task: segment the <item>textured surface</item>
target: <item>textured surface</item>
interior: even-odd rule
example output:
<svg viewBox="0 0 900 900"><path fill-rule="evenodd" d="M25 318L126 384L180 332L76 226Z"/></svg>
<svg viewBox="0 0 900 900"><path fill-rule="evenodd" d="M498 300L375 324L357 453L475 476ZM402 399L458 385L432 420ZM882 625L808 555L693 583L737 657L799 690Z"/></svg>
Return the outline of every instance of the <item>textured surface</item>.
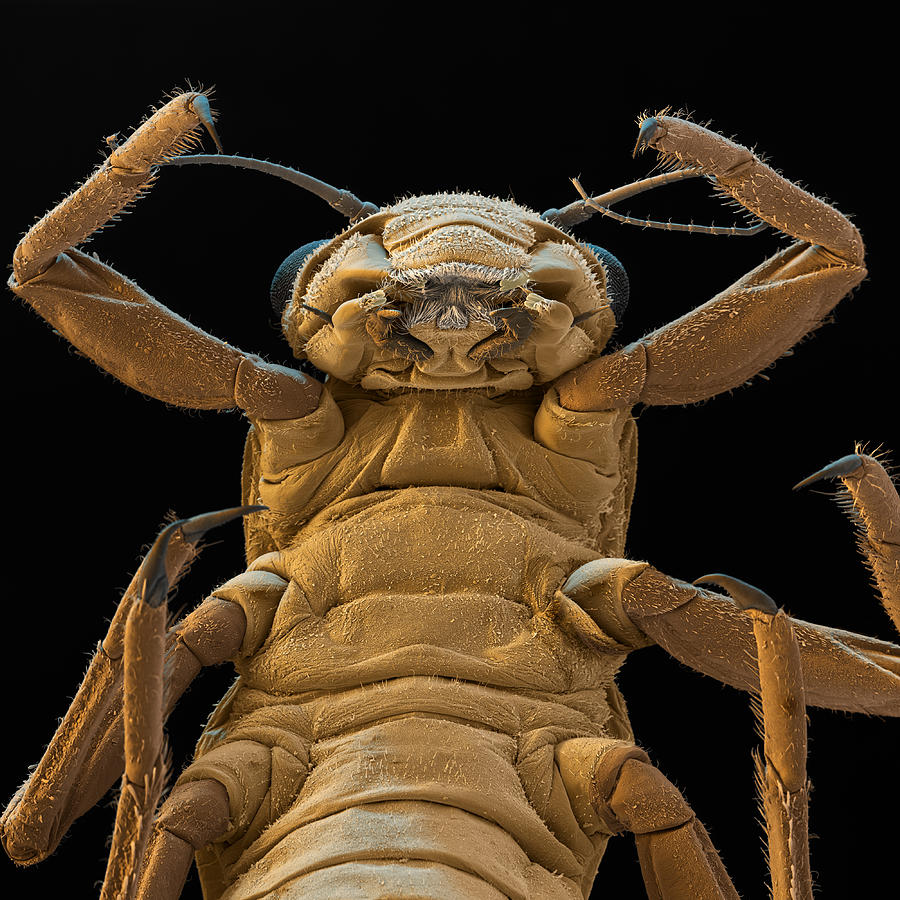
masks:
<svg viewBox="0 0 900 900"><path fill-rule="evenodd" d="M337 402L325 400L315 422L301 420L302 442L290 423L258 423L258 490L272 511L254 520L255 540L281 547L257 558L250 571L216 593L242 605L249 624L237 688L211 722L198 759L182 778L214 778L229 786L235 827L224 850L201 855L201 870L211 892L238 875L234 898L349 860L341 846L345 827L359 847L355 859L380 855L384 831L372 832L364 811L386 803L397 826L420 835L415 853L401 841L389 853L460 867L453 816L476 816L517 859L486 880L512 896L571 896L592 874L606 839L588 839L573 814L555 769L553 746L563 738L631 735L612 678L624 657L620 651L600 654L554 625L552 597L566 573L596 554L595 547L618 548L633 475L634 425L622 414L571 414L547 398L523 396L518 407L470 394L442 398L412 393L380 402L358 390L341 388ZM296 842L321 848L300 858L286 849ZM579 493L562 493L559 487L578 483Z"/></svg>
<svg viewBox="0 0 900 900"><path fill-rule="evenodd" d="M569 738L600 741L631 737L612 678L626 650L647 642L632 632L655 600L652 589L629 605L616 591L581 608L557 590L572 570L600 555L621 555L634 474L634 427L626 410L633 402L668 403L709 396L747 378L803 335L860 276L860 248L838 214L812 217L810 228L779 212L801 195L736 145L675 120L657 148L691 164L699 161L754 212L812 241L826 232L851 248L792 248L762 274L760 297L744 297L739 286L648 338L624 363L624 391L602 380L577 403L579 391L505 393L551 379L548 313L568 303L570 316L602 298L602 274L584 249L518 207L468 195L434 195L387 210L341 236L310 261L306 275L334 316L302 316L318 331L295 350L323 362L359 381L363 390L332 383L308 421L284 415L289 406L255 402L252 377L242 382L239 367L264 368L242 354L231 397L256 419L245 476L247 495L269 495L271 512L250 524L252 570L218 592L241 606L247 627L236 664L242 678L214 718L182 783L213 778L228 788L231 828L203 867L211 895L236 876L235 892L279 891L298 879L371 875L360 859L383 865L376 830L357 815L363 807L392 803L390 814L416 821L424 846L398 832L390 853L419 855L450 881L473 875L519 896L536 872L535 895L552 893L544 876L567 879L562 892L586 888L604 841L573 777L557 770L555 744ZM406 289L426 272L429 278L489 276L511 283L524 274L549 297L524 300L533 329L519 337L513 324L490 356L499 380L473 366L457 386L482 389L445 396L447 369L435 373L435 361L460 364L461 336L439 326L399 341L385 326L371 350L348 308L374 314L385 277ZM458 812L492 821L497 847L518 845L530 862L506 858L496 871L449 873L435 868L461 865L439 826L430 835L426 822L450 822ZM677 845L664 836L638 845L661 875L657 887L667 896L700 875L679 863ZM697 595L668 580L661 617L688 654L707 649L674 613ZM567 330L560 372L599 352L605 339L591 343L588 326ZM294 835L321 828L329 837L320 854L298 861L288 848ZM666 791L648 791L641 833L674 826L664 814ZM113 328L112 352L100 340L95 357L119 374L116 350L125 351L127 374L134 351ZM812 311L806 308L816 284L805 276L823 266L839 282ZM434 394L366 394L364 388L396 387L398 372ZM724 640L720 677L752 688L752 678L733 677L735 643ZM213 365L212 405L229 405L228 391L216 394L218 378L230 379L228 361ZM141 387L155 395L171 369L159 363ZM698 859L715 856L701 828L691 828ZM615 355L579 371L580 381L616 363ZM383 682L412 692L389 700L374 691ZM343 836L357 851L352 864L334 850ZM726 179L750 165L754 189ZM462 699L444 689L463 680L476 696ZM118 275L94 298L106 309ZM38 307L42 297L29 282L19 290ZM664 146L681 129L690 148ZM174 341L174 362L192 362ZM360 358L330 360L362 346ZM700 603L699 610L714 620L716 607ZM522 698L545 705L523 712ZM172 315L158 306L162 328ZM834 702L850 688L838 682ZM303 299L301 271L294 300Z"/></svg>

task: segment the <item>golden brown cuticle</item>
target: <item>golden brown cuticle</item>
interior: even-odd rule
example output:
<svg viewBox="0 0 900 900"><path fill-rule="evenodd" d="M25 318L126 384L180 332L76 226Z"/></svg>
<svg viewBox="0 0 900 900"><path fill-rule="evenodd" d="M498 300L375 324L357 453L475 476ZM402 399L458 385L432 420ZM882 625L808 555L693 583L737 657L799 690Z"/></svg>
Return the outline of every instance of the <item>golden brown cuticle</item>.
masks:
<svg viewBox="0 0 900 900"><path fill-rule="evenodd" d="M0 818L1 843L11 859L26 866L50 856L73 823L121 779L115 834L101 897L176 900L195 862L206 899L389 897L586 899L611 836L628 831L635 841L648 897L666 900L738 897L708 833L683 794L637 744L615 677L629 653L656 644L685 665L750 694L763 739L757 765L774 900L811 900L806 769L806 706L900 717L900 645L792 618L775 599L726 574L705 577L720 592L665 574L650 562L626 558L626 539L638 465L635 408L691 404L730 391L759 374L812 332L865 277L863 238L842 213L783 177L749 149L683 117L661 114L641 121L637 150L656 150L667 173L589 198L542 215L516 202L459 191L412 196L381 207L286 168L238 157L183 158L205 132L222 149L205 94L191 90L167 101L111 152L89 179L32 227L16 248L10 288L76 348L119 381L151 397L185 409L238 409L249 419L240 507L168 526L142 562L46 754ZM207 163L264 170L315 192L349 219L340 233L289 255L274 279L271 298L297 366L280 366L203 331L78 245L170 174L169 166ZM629 277L614 254L573 235L592 212L633 224L716 235L775 230L789 239L783 248L699 307L623 347L609 343L629 298ZM817 474L842 481L886 612L900 629L900 497L879 459L860 451ZM754 219L746 229L655 223L611 209L630 196L686 178L701 178ZM243 518L247 566L171 626L165 599L200 551L202 532L233 518ZM227 663L238 676L203 730L192 762L170 782L164 720L203 668Z"/></svg>

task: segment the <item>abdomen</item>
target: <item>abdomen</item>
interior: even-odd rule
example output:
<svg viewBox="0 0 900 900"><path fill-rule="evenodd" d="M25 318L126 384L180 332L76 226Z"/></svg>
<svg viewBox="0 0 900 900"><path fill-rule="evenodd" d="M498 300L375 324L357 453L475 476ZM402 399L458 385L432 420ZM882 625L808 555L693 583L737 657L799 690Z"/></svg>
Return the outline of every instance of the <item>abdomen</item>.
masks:
<svg viewBox="0 0 900 900"><path fill-rule="evenodd" d="M590 696L563 699L507 691L441 678L403 677L315 698L293 698L287 713L283 698L270 697L267 704L251 692L235 698L235 739L245 743L250 739L273 746L270 790L247 830L217 852L221 880L231 883L221 896L227 900L259 898L415 897L428 898L583 898L582 884L590 882L606 841L585 836L574 817L554 760L555 743L569 737L605 734L605 728L577 706L590 709ZM300 737L308 742L309 776L283 810L277 808L277 754ZM211 757L215 759L228 750L227 740Z"/></svg>

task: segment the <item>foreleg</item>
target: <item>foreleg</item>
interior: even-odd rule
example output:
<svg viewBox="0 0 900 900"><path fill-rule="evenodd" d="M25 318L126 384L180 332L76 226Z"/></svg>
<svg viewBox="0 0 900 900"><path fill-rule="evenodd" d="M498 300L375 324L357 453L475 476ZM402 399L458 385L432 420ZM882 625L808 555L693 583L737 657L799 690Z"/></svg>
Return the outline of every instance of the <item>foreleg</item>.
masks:
<svg viewBox="0 0 900 900"><path fill-rule="evenodd" d="M154 166L182 152L194 139L194 134L202 124L214 132L208 103L204 95L192 91L173 98L138 128L85 183L39 221L24 237L15 250L10 288L83 353L127 385L163 401L192 408L220 409L238 406L256 418L273 419L295 418L315 409L322 386L293 370L268 364L213 337L164 307L119 273L74 248L143 193L154 182Z"/></svg>
<svg viewBox="0 0 900 900"><path fill-rule="evenodd" d="M176 97L152 114L123 145L115 147L110 156L88 180L36 223L20 241L14 253L13 270L16 283L22 285L39 275L55 263L59 254L80 243L106 224L151 186L154 179L153 167L160 162L179 155L196 143L198 130L203 126L215 133L208 100L203 93L189 92Z"/></svg>
<svg viewBox="0 0 900 900"><path fill-rule="evenodd" d="M640 403L659 405L693 403L739 386L771 364L817 326L840 299L865 278L863 241L857 229L837 210L778 175L747 149L693 123L660 115L644 121L638 145L651 146L685 166L700 167L718 189L773 226L795 238L797 242L771 258L712 300L620 351L592 361L563 376L557 383L563 406L582 411L625 407Z"/></svg>

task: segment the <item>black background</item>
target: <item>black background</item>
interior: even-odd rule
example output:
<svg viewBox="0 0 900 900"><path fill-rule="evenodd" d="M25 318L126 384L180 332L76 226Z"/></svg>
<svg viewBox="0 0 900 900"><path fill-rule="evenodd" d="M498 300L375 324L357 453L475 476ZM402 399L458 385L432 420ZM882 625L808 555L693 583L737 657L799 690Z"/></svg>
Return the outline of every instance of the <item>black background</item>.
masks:
<svg viewBox="0 0 900 900"><path fill-rule="evenodd" d="M878 22L845 22L833 33L801 21L682 17L679 32L647 10L626 27L599 10L513 10L489 22L482 7L330 9L305 18L290 4L248 3L230 13L195 4L178 7L33 3L5 8L7 85L4 245L9 253L30 223L83 179L101 159L104 135L128 131L163 94L191 83L213 86L225 150L285 162L382 205L404 194L459 188L510 197L539 211L574 200L573 174L594 194L645 175L653 160L630 158L640 110L686 106L718 129L764 151L777 168L853 216L868 242L870 277L826 327L753 385L694 407L647 409L641 416L640 473L627 554L683 579L721 570L758 584L797 616L890 639L894 636L856 556L851 528L827 497L789 491L795 481L862 442L900 449L895 383L897 332L892 170ZM244 422L237 413L186 413L144 398L102 374L10 295L2 309L6 463L4 604L3 795L9 796L41 753L137 560L169 509L188 515L237 503ZM195 168L167 171L134 211L90 245L161 301L223 339L282 363L290 360L267 305L268 283L281 260L302 243L339 232L344 221L322 201L260 174ZM709 829L742 896L767 897L750 753L757 740L746 698L649 648L630 659L620 677L639 741L685 794ZM890 893L898 805L897 723L813 709L810 734L812 862L824 898ZM783 243L769 233L749 240L645 231L597 219L578 233L618 254L632 278L632 303L617 341L628 342L706 300ZM51 860L25 871L0 858L0 895L94 897L114 814L107 804L84 817ZM724 223L734 216L696 182L663 190L626 204L636 215ZM205 673L169 723L178 768L185 764L205 717L231 679L224 670ZM174 601L188 606L241 568L241 537L233 524L218 536ZM633 844L614 840L592 896L643 896ZM193 879L184 896L200 896Z"/></svg>

